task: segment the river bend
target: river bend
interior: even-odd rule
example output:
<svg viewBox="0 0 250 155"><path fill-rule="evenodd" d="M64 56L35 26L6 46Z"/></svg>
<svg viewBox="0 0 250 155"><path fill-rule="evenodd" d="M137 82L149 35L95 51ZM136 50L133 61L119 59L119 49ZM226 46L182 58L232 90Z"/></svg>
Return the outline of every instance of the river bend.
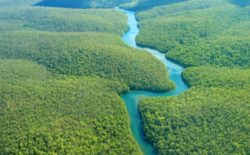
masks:
<svg viewBox="0 0 250 155"><path fill-rule="evenodd" d="M188 89L187 85L184 82L181 75L184 69L183 67L167 59L166 60L165 54L161 53L158 51L153 49L141 47L136 44L136 37L139 33L138 22L135 16L135 12L116 8L121 12L125 13L128 18L128 24L130 28L129 31L124 34L122 38L125 43L130 46L137 49L142 49L148 52L161 61L165 65L168 72L171 80L175 83L176 87L174 90L164 93L159 93L147 91L130 91L122 95L122 98L126 105L130 120L130 125L132 133L137 143L140 147L142 151L145 155L152 155L156 154L152 144L145 139L145 135L143 129L143 122L139 111L138 106L139 97L149 97L172 96L176 96L182 93Z"/></svg>

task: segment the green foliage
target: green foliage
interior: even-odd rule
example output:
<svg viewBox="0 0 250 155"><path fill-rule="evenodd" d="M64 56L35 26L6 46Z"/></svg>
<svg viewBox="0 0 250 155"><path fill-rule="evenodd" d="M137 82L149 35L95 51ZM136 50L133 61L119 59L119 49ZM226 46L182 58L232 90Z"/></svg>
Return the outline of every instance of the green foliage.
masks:
<svg viewBox="0 0 250 155"><path fill-rule="evenodd" d="M129 2L121 5L122 7L128 9L138 11L146 10L154 7L157 6L169 4L185 1L187 0L132 0Z"/></svg>
<svg viewBox="0 0 250 155"><path fill-rule="evenodd" d="M183 72L183 77L186 82L191 88L183 94L177 97L143 98L140 102L140 111L142 115L144 123L144 129L147 137L154 145L159 154L249 154L250 150L249 146L250 142L249 138L250 134L250 114L250 93L250 69L244 69L209 66L201 66L188 68Z"/></svg>
<svg viewBox="0 0 250 155"><path fill-rule="evenodd" d="M225 0L189 0L181 3L177 3L172 5L164 5L157 7L151 9L146 11L140 12L138 12L137 17L139 20L143 20L156 18L158 17L184 15L185 13L189 13L193 11L198 11L200 10L218 6L225 5Z"/></svg>
<svg viewBox="0 0 250 155"><path fill-rule="evenodd" d="M250 57L249 52L250 42L249 7L242 8L232 4L224 0L213 1L195 0L191 0L186 2L176 4L157 7L147 11L138 13L137 17L140 21L141 32L137 39L142 46L149 46L166 53L167 57L177 62L186 66L200 66L186 69L183 74L184 79L188 85L193 87L181 96L175 97L143 98L140 102L140 109L143 119L146 136L153 144L159 154L250 154L250 143L249 139L250 127L248 122L250 122L250 110L249 106L250 97L249 93L250 89Z"/></svg>
<svg viewBox="0 0 250 155"><path fill-rule="evenodd" d="M121 35L127 30L127 24L126 26L127 21L126 16L119 12L114 10L102 9L86 9L86 10L54 8L29 7L28 7L12 7L8 8L0 9L0 22L10 23L17 27L20 29L34 29L48 31L73 32L106 32L115 33ZM12 28L8 30L13 30ZM8 24L6 27L8 28Z"/></svg>
<svg viewBox="0 0 250 155"><path fill-rule="evenodd" d="M0 132L0 154L141 154L129 130L129 123L125 107L119 95L130 88L160 91L173 89L173 85L168 78L164 65L147 53L130 48L121 41L120 36L127 29L125 16L115 10L93 9L87 9L83 10L73 9L29 7L37 2L33 0L0 0ZM156 7L147 11L138 13L137 17L140 21L141 32L137 39L140 45L153 47L167 53L167 57L186 66L215 65L189 68L182 74L188 85L192 87L188 92L177 97L143 98L140 102L140 110L143 118L146 137L153 143L159 154L250 154L250 143L249 139L250 127L250 106L250 70L242 68L250 68L249 54L250 40L250 8L243 0L236 3L244 8L234 5L226 0L190 0L178 3L182 0L163 0L159 1L147 0L136 0L123 6L136 10L143 10ZM83 3L88 7L113 7L129 1L125 0L88 0ZM169 5L158 5L176 3Z"/></svg>
<svg viewBox="0 0 250 155"><path fill-rule="evenodd" d="M178 97L158 98L144 99L141 101L140 108L145 125L146 137L152 141L159 154L220 154L249 154L250 149L249 146L250 142L249 138L250 128L250 106L250 100L249 89L208 88L210 89L203 88L198 89L192 89Z"/></svg>
<svg viewBox="0 0 250 155"><path fill-rule="evenodd" d="M125 15L114 10L105 9L88 9L84 10L72 9L46 8L34 7L9 7L0 9L0 21L2 34L0 38L0 58L4 58L31 59L47 67L49 71L59 74L73 75L98 76L106 78L118 79L123 82L125 82L133 89L166 90L173 88L173 84L169 80L164 66L148 54L139 51L133 50L124 45L119 36L113 35L114 33L121 35L127 28ZM106 33L62 33L60 32L104 32ZM44 32L34 31L34 29L46 31L54 31L52 32ZM20 31L10 32L14 30ZM146 66L144 62L148 63ZM61 33L56 33L56 31Z"/></svg>
<svg viewBox="0 0 250 155"><path fill-rule="evenodd" d="M0 36L0 58L6 58L31 59L47 67L50 72L67 75L88 76L98 76L110 79L116 79L126 83L130 88L134 89L167 90L173 88L173 85L168 78L168 76L164 65L147 53L130 48L122 42L119 36L109 34L97 33L66 33L48 32L26 31L10 33Z"/></svg>
<svg viewBox="0 0 250 155"><path fill-rule="evenodd" d="M194 67L188 68L184 71L183 76L183 77L189 86L202 87L217 87L236 88L250 88L250 69L245 70L241 69L224 68L220 68L209 66L202 66L200 67Z"/></svg>
<svg viewBox="0 0 250 155"><path fill-rule="evenodd" d="M140 21L141 32L137 38L137 41L143 46L147 46L155 48L163 52L167 52L167 57L183 65L188 66L210 65L210 64L222 66L233 66L246 68L250 66L249 55L250 40L249 21L249 10L246 8L242 8L232 4L224 0L218 0L220 1L213 0L211 1L191 0L189 1L170 5L162 6L140 13L137 16Z"/></svg>
<svg viewBox="0 0 250 155"><path fill-rule="evenodd" d="M235 67L250 68L250 55L249 51L250 43L249 31L245 31L241 29L234 29L236 33L231 35L230 33L222 33L221 35L207 41L202 41L196 46L190 47L184 46L180 46L177 48L175 53L173 50L167 53L167 57L187 66L213 65L231 67ZM249 22L244 22L236 24L240 27L245 27L249 26ZM231 27L230 30L234 30ZM239 33L236 31L241 31ZM237 26L235 25L233 28Z"/></svg>
<svg viewBox="0 0 250 155"><path fill-rule="evenodd" d="M98 78L82 77L65 77L58 79L44 78L47 73L43 67L29 61L19 60L1 60L0 71L0 76L1 84L4 83L0 88L0 132L0 150L1 154L122 154L140 154L138 147L133 139L129 129L129 124L127 114L125 107L117 93L128 90L126 86L114 81L110 81Z"/></svg>
<svg viewBox="0 0 250 155"><path fill-rule="evenodd" d="M38 0L0 0L0 8L4 7L8 7L12 6L10 7L15 6L29 6L36 3Z"/></svg>
<svg viewBox="0 0 250 155"><path fill-rule="evenodd" d="M0 78L0 82L1 86L6 83L16 84L16 82L25 82L28 80L44 80L50 77L50 73L45 69L47 68L38 65L31 61L25 60L1 60L0 58L0 71L1 75Z"/></svg>
<svg viewBox="0 0 250 155"><path fill-rule="evenodd" d="M7 32L16 30L20 29L21 26L22 28L22 23L18 21L6 21L0 20L0 30L1 34Z"/></svg>
<svg viewBox="0 0 250 155"><path fill-rule="evenodd" d="M30 7L36 1L30 0L19 1L15 0L0 0L0 128L0 154L142 154L133 138L129 129L129 120L124 104L119 95L129 89L146 89L158 91L173 89L173 84L169 79L164 65L148 53L133 49L127 46L121 41L120 36L127 28L125 16L117 11L104 9L70 10L55 8ZM95 7L106 1L96 0Z"/></svg>

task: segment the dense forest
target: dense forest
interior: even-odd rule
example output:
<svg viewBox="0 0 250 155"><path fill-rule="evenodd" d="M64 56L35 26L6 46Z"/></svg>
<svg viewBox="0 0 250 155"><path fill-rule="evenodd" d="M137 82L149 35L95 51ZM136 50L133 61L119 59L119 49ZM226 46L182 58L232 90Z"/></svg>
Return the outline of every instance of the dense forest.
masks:
<svg viewBox="0 0 250 155"><path fill-rule="evenodd" d="M53 8L31 7L30 6L24 7L19 6L14 9L10 9L10 7L0 9L0 20L2 34L0 38L1 42L0 49L0 58L5 58L30 59L35 61L40 64L44 65L51 71L58 74L73 75L96 76L107 78L117 79L128 84L130 88L134 89L163 90L169 90L175 86L169 81L165 67L150 55L144 52L139 52L126 46L121 40L119 35L121 35L127 30L126 19L125 15L117 11L109 9L87 9L83 10L77 9L63 9ZM78 32L76 33L61 33L63 32Z"/></svg>
<svg viewBox="0 0 250 155"><path fill-rule="evenodd" d="M28 31L20 31L12 33L10 32L5 35L1 35L0 40L0 50L2 51L0 54L0 58L7 59L5 58L28 59L33 60L47 67L49 71L56 74L86 76L97 76L110 79L116 79L126 83L131 89L168 90L174 87L168 78L164 65L160 63L149 54L132 49L128 47L120 40L119 36L109 34L97 33L65 33Z"/></svg>
<svg viewBox="0 0 250 155"><path fill-rule="evenodd" d="M0 154L142 154L130 131L128 114L120 95L130 89L145 89L161 91L170 89L174 87L173 83L169 80L165 66L150 54L133 49L124 44L120 37L128 29L126 16L113 9L78 9L46 8L31 5L38 1L30 0L23 0L22 2L15 0L8 1L0 0L0 88Z"/></svg>
<svg viewBox="0 0 250 155"><path fill-rule="evenodd" d="M98 78L82 77L51 77L49 72L45 68L30 61L29 60L0 60L0 80L1 84L0 91L0 107L1 111L0 124L0 150L1 154L96 154L117 154L121 152L127 154L140 153L138 148L130 133L128 123L125 107L118 95L122 92L128 90L127 86L116 81L111 81Z"/></svg>
<svg viewBox="0 0 250 155"><path fill-rule="evenodd" d="M132 0L126 3L121 4L121 7L131 10L137 11L141 11L149 9L157 6L171 4L179 2L185 1L187 0Z"/></svg>
<svg viewBox="0 0 250 155"><path fill-rule="evenodd" d="M38 0L18 0L20 1L16 0L0 0L0 8L10 7L23 6L21 7L26 6L30 6L38 2L36 1Z"/></svg>
<svg viewBox="0 0 250 155"><path fill-rule="evenodd" d="M249 115L250 107L250 97L249 93L250 89L250 77L249 70L239 69L221 68L209 66L187 68L183 75L185 80L191 88L191 89L182 95L177 97L159 98L145 98L141 100L140 108L145 125L144 129L147 135L147 138L151 140L156 148L159 154L191 154L195 153L200 154L249 154L249 147L250 119Z"/></svg>
<svg viewBox="0 0 250 155"><path fill-rule="evenodd" d="M223 67L201 66L199 67L191 67L186 69L183 74L183 77L186 82L189 86L196 87L213 87L234 88L250 88L250 69L227 68Z"/></svg>
<svg viewBox="0 0 250 155"><path fill-rule="evenodd" d="M151 140L157 150L158 154L207 154L249 154L249 146L250 142L249 139L250 127L249 123L250 119L249 115L250 107L249 108L250 100L249 89L207 88L195 88L188 91L183 95L176 97L161 98L143 99L141 102L140 107L145 126L145 131L147 135L147 138Z"/></svg>
<svg viewBox="0 0 250 155"><path fill-rule="evenodd" d="M249 146L250 120L249 111L250 113L250 69L231 68L210 66L188 67L183 74L184 81L192 88L180 96L174 97L142 98L140 102L140 110L145 124L144 128L147 138L154 144L158 154L249 154L250 150Z"/></svg>
<svg viewBox="0 0 250 155"><path fill-rule="evenodd" d="M154 48L165 54L167 58L185 67L182 77L190 89L179 96L171 97L142 97L139 101L139 109L142 117L146 139L153 145L157 154L250 154L250 28L250 0L244 0L83 0L42 0L0 0L0 150L0 154L143 154L131 132L128 111L121 97L123 93L131 90L168 91L174 89L175 85L170 79L166 67L157 59L148 53L138 49L131 48L122 41L121 36L128 30L127 19L125 15L113 8L118 6L135 11L139 24L140 32L137 38L138 45Z"/></svg>
<svg viewBox="0 0 250 155"><path fill-rule="evenodd" d="M140 45L155 48L164 53L166 53L166 57L186 67L182 76L187 85L192 88L183 94L177 97L168 97L142 98L140 101L140 110L144 123L144 129L147 139L152 142L158 154L250 154L250 143L249 139L250 127L250 106L250 74L249 70L250 64L250 32L249 25L250 10L248 5L250 1L212 0L187 0L189 1L155 7L137 14L140 24L141 32L137 38Z"/></svg>
<svg viewBox="0 0 250 155"><path fill-rule="evenodd" d="M120 35L128 29L126 24L127 20L125 16L118 12L113 10L95 9L91 9L83 10L77 9L71 10L59 8L52 8L30 7L15 7L15 9L11 9L7 8L0 9L0 21L4 23L9 23L13 25L12 27L16 27L16 30L31 29L47 31L68 32L104 32L115 33ZM5 29L13 30L13 28L9 28L7 24ZM118 18L120 20L115 20Z"/></svg>
<svg viewBox="0 0 250 155"><path fill-rule="evenodd" d="M226 1L227 0L191 0L186 2L157 7L150 10L138 13L137 17L140 21L141 32L137 39L140 45L152 47L157 49L165 53L167 57L185 66L214 65L224 66L249 67L250 63L248 58L249 56L250 39L249 22L250 15L248 6L243 8Z"/></svg>

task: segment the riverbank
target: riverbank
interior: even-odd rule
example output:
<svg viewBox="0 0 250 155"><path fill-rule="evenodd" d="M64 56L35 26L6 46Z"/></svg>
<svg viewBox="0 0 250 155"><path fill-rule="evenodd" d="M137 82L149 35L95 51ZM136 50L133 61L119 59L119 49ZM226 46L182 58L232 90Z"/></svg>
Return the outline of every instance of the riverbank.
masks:
<svg viewBox="0 0 250 155"><path fill-rule="evenodd" d="M142 49L151 54L165 65L168 72L171 80L173 81L176 86L174 90L165 93L161 93L146 91L131 91L122 95L122 98L126 105L129 114L131 130L134 137L140 147L142 151L145 155L151 155L155 154L155 150L150 142L146 140L145 135L143 129L143 123L138 106L140 97L149 97L172 96L176 96L184 92L188 89L188 87L183 80L181 74L183 72L184 68L173 62L167 59L166 60L165 54L153 49L141 47L136 44L136 37L139 33L138 22L135 16L135 12L122 9L117 9L120 11L124 13L125 13L128 18L128 24L130 28L128 32L124 34L122 38L125 43L130 46L137 49Z"/></svg>

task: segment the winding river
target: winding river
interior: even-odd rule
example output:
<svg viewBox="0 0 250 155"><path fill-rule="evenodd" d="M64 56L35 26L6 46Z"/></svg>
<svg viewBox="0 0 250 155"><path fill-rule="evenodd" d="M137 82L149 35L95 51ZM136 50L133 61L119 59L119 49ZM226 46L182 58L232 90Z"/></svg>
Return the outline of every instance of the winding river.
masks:
<svg viewBox="0 0 250 155"><path fill-rule="evenodd" d="M130 123L132 133L136 141L145 155L154 155L155 151L151 143L146 140L145 137L143 129L143 124L138 107L138 103L139 97L149 97L170 96L174 96L178 95L182 93L188 89L187 85L184 82L181 76L181 74L184 69L184 68L178 65L171 61L166 59L165 54L161 53L158 51L153 49L140 47L136 45L136 36L137 36L139 32L138 23L135 16L135 12L117 8L121 12L125 13L128 18L128 24L130 28L130 29L127 33L126 32L122 38L125 43L133 48L142 49L148 52L158 59L163 63L164 63L169 74L171 80L175 83L176 87L174 90L164 93L158 93L146 91L131 91L127 93L122 95L122 98L126 104L130 119Z"/></svg>

